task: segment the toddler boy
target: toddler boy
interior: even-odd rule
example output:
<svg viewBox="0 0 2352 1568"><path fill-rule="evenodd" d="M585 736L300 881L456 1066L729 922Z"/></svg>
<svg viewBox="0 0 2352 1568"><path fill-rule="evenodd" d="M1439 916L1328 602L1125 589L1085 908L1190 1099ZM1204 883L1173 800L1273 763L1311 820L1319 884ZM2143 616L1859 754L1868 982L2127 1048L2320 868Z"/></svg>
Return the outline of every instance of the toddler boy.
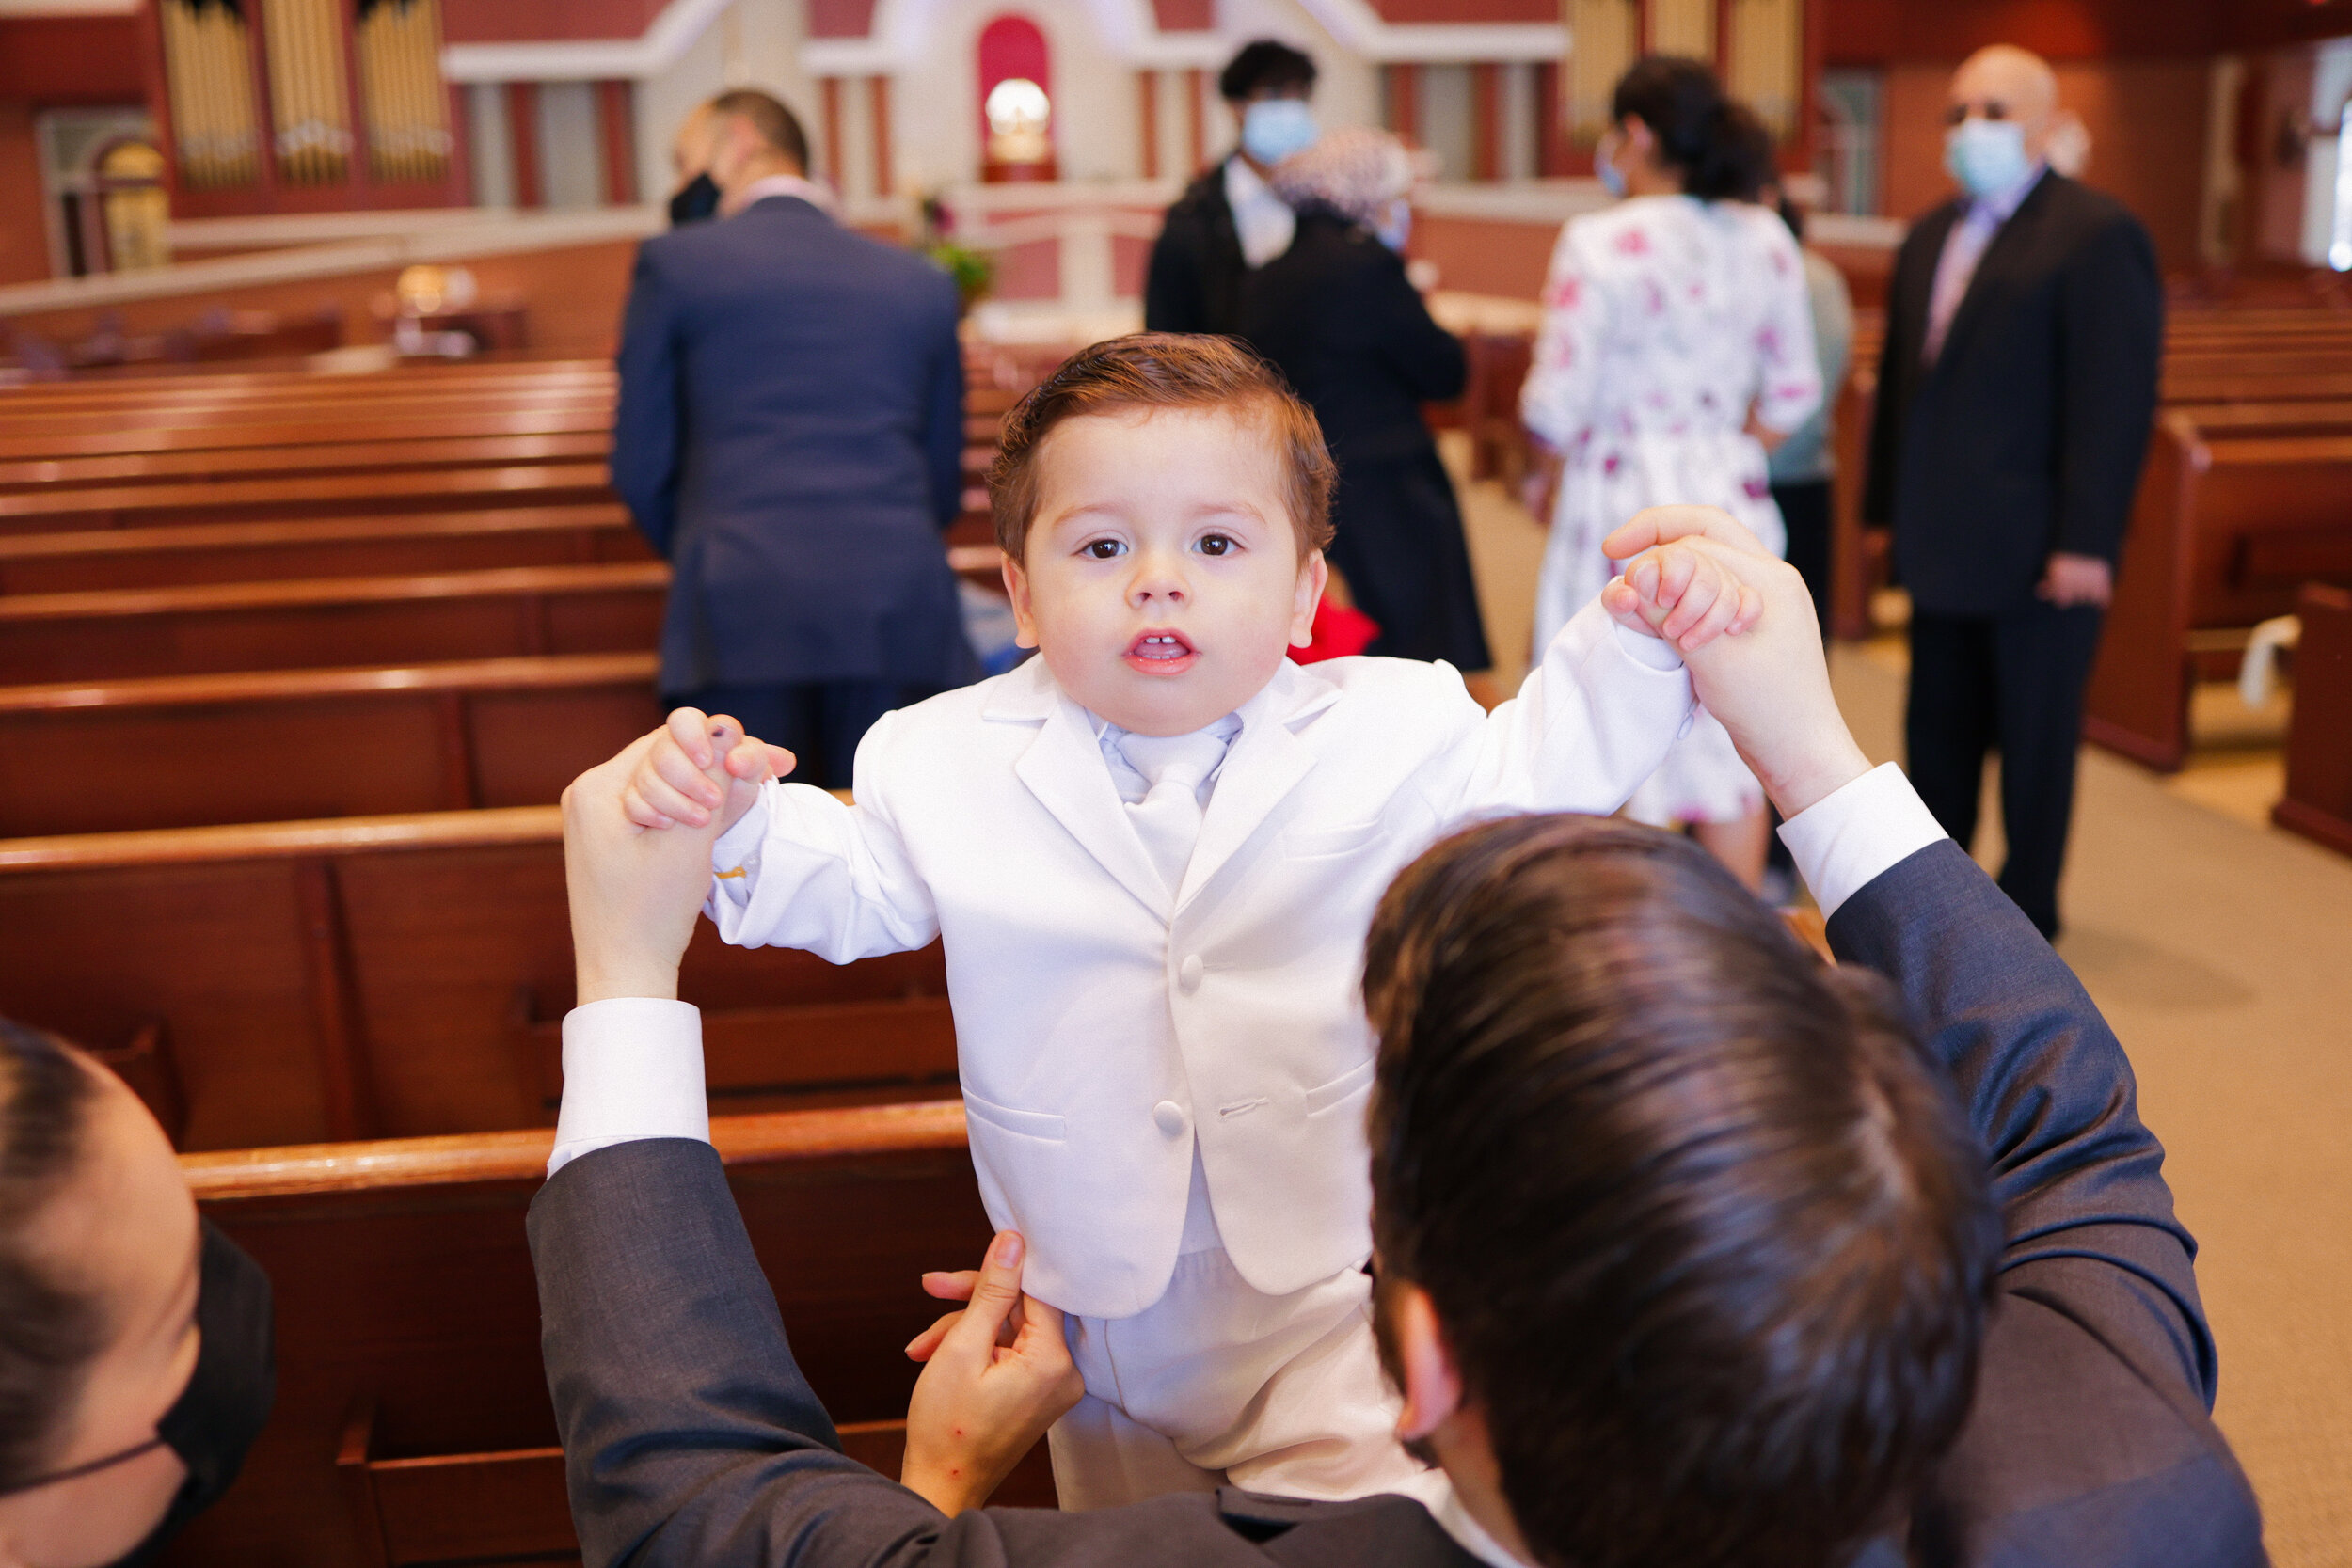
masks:
<svg viewBox="0 0 2352 1568"><path fill-rule="evenodd" d="M1485 714L1449 666L1373 657L1293 665L1323 590L1333 469L1311 414L1248 351L1217 338L1138 335L1082 351L1013 412L990 484L1025 666L883 718L857 752L853 806L818 789L769 781L789 760L683 709L634 775L625 804L641 827L723 820L708 912L731 943L802 946L837 963L944 940L974 1164L992 1222L1027 1237L1026 1290L1063 1309L1089 1394L1051 1434L1063 1504L1081 1508L1216 1483L1314 1498L1443 1487L1400 1449L1368 1322L1369 1186L1363 1121L1373 1048L1354 986L1372 910L1395 871L1466 816L1502 811L1613 811L1656 766L1692 711L1676 651L1590 606L1557 637L1515 700ZM1658 578L1686 647L1740 626L1756 606L1706 557L1666 546Z"/></svg>

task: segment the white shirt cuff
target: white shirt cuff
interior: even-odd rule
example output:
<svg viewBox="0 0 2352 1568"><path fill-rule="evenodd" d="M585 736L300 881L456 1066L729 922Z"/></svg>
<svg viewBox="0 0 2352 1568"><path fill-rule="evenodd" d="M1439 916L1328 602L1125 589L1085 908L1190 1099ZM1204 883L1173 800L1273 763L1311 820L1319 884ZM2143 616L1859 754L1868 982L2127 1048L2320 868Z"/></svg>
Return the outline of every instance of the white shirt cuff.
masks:
<svg viewBox="0 0 2352 1568"><path fill-rule="evenodd" d="M550 1177L571 1160L603 1147L646 1138L685 1138L710 1141L698 1008L676 1001L644 998L612 998L575 1007L563 1020L564 1086L554 1146L547 1169Z"/></svg>
<svg viewBox="0 0 2352 1568"><path fill-rule="evenodd" d="M1848 784L1783 824L1779 833L1826 920L1859 889L1915 852L1947 836L1899 767L1887 762Z"/></svg>

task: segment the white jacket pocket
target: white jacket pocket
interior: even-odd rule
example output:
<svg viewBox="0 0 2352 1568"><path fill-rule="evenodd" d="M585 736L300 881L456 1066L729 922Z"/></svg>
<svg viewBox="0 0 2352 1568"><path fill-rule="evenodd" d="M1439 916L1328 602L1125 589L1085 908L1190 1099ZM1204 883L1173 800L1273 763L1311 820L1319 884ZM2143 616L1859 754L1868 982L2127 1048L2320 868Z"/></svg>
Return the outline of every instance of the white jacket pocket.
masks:
<svg viewBox="0 0 2352 1568"><path fill-rule="evenodd" d="M987 1125L995 1131L1042 1142L1062 1143L1066 1136L1065 1118L1058 1115L1025 1111L1001 1106L981 1098L965 1088L963 1097L967 1117Z"/></svg>
<svg viewBox="0 0 2352 1568"><path fill-rule="evenodd" d="M1374 1080L1375 1062L1367 1060L1347 1072L1307 1092L1304 1101L1304 1111L1310 1117L1318 1117L1351 1102L1359 1101L1367 1094Z"/></svg>

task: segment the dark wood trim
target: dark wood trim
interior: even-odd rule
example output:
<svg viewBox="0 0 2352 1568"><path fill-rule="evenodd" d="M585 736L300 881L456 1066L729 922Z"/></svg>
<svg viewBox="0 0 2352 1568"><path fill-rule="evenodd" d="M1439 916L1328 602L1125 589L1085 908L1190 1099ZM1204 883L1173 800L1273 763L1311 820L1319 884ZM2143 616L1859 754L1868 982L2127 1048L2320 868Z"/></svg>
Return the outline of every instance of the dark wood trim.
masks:
<svg viewBox="0 0 2352 1568"><path fill-rule="evenodd" d="M1188 162L1186 179L1197 177L1207 166L1205 117L1206 74L1200 68L1187 68L1184 74L1185 89L1185 117Z"/></svg>
<svg viewBox="0 0 2352 1568"><path fill-rule="evenodd" d="M332 861L321 858L298 862L294 880L302 911L304 968L318 1040L318 1065L326 1125L331 1136L342 1140L371 1137L379 1128L363 1015L358 998L353 956L342 916L339 886Z"/></svg>
<svg viewBox="0 0 2352 1568"><path fill-rule="evenodd" d="M1146 180L1156 180L1160 173L1160 158L1157 97L1158 72L1148 67L1136 71L1142 175Z"/></svg>
<svg viewBox="0 0 2352 1568"><path fill-rule="evenodd" d="M890 121L890 76L876 74L866 78L875 169L874 195L886 198L894 194L893 148Z"/></svg>
<svg viewBox="0 0 2352 1568"><path fill-rule="evenodd" d="M634 205L638 199L637 163L634 118L634 83L625 79L600 81L595 84L601 155L602 196L607 205Z"/></svg>
<svg viewBox="0 0 2352 1568"><path fill-rule="evenodd" d="M538 209L544 204L544 188L540 152L537 105L538 90L535 83L507 83L502 89L508 128L514 203L517 209Z"/></svg>
<svg viewBox="0 0 2352 1568"><path fill-rule="evenodd" d="M837 193L842 190L844 161L842 144L841 78L830 75L819 78L821 113L824 137L821 161L825 178Z"/></svg>

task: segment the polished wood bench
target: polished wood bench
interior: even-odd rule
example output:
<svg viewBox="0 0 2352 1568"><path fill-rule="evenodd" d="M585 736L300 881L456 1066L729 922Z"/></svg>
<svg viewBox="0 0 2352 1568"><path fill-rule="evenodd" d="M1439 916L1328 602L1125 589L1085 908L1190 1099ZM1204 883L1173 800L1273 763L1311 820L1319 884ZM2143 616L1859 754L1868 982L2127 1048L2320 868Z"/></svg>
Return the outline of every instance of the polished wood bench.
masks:
<svg viewBox="0 0 2352 1568"><path fill-rule="evenodd" d="M2284 795L2272 810L2273 822L2344 854L2352 855L2352 593L2342 587L2314 584L2302 589L2296 605L2302 631L2294 657L2294 705L2287 743Z"/></svg>
<svg viewBox="0 0 2352 1568"><path fill-rule="evenodd" d="M554 507L521 507L234 523L179 524L130 529L86 529L37 534L0 534L0 595L91 592L294 578L401 576L500 568L648 560L652 555L624 507L610 501Z"/></svg>
<svg viewBox="0 0 2352 1568"><path fill-rule="evenodd" d="M589 428L569 431L393 439L349 430L340 441L318 443L276 440L225 448L0 461L0 496L191 482L223 483L273 477L389 471L419 468L463 468L601 459L610 451L609 431L598 421Z"/></svg>
<svg viewBox="0 0 2352 1568"><path fill-rule="evenodd" d="M570 781L661 722L651 652L486 659L435 665L255 672L0 688L0 838L553 803Z"/></svg>
<svg viewBox="0 0 2352 1568"><path fill-rule="evenodd" d="M545 806L0 841L0 1011L91 1042L127 1042L151 1022L166 1028L185 1105L185 1148L209 1148L526 1127L552 1120L548 1079L549 1027L572 1003L573 982L559 811ZM871 1101L953 1093L954 1044L939 946L837 967L799 950L729 948L700 921L681 974L681 997L706 1009L713 1105L758 1109L849 1097ZM167 760L152 770L167 788Z"/></svg>
<svg viewBox="0 0 2352 1568"><path fill-rule="evenodd" d="M386 472L283 475L204 482L32 488L0 496L0 532L36 532L75 528L130 527L175 522L229 522L360 513L612 500L607 466L600 461L485 466L449 469L422 468Z"/></svg>
<svg viewBox="0 0 2352 1568"><path fill-rule="evenodd" d="M0 681L16 684L314 667L324 660L394 664L567 653L636 652L657 645L670 568L657 560L572 566L528 567L398 577L302 579L0 597Z"/></svg>
<svg viewBox="0 0 2352 1568"><path fill-rule="evenodd" d="M2312 580L2352 583L2352 433L2281 436L2207 434L2179 411L2169 411L2160 420L2135 510L2087 699L2086 736L2159 770L2179 768L2187 758L2189 691L2201 673L2223 678L2233 671L2247 633L2257 621L2291 611L2299 587Z"/></svg>
<svg viewBox="0 0 2352 1568"><path fill-rule="evenodd" d="M183 1568L297 1561L310 1568L395 1568L406 1564L557 1560L575 1551L539 1346L540 1310L523 1223L552 1140L543 1131L186 1155L182 1163L202 1209L272 1275L278 1323L278 1402L231 1493L190 1528L170 1556ZM907 1400L918 1370L902 1348L941 1309L918 1284L923 1270L975 1265L991 1235L966 1152L961 1105L946 1103L713 1118L712 1136L801 1366L842 1431L846 1449L895 1477ZM1051 1505L1053 1489L1041 1445L995 1500Z"/></svg>

